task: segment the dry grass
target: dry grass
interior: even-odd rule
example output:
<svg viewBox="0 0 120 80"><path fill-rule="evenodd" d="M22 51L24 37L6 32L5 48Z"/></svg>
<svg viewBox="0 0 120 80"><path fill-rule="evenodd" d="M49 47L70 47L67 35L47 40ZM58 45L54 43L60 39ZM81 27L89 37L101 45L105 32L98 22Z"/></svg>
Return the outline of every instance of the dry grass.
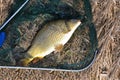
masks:
<svg viewBox="0 0 120 80"><path fill-rule="evenodd" d="M17 79L15 80L21 79L25 79L34 80L32 79L41 80L49 80L47 79L54 80L61 80L59 79L68 80L120 80L120 1L118 0L91 0L93 15L94 18L93 22L94 22L96 26L97 34L99 44L98 48L99 46L100 51L97 57L95 64L90 68L82 72L77 73L69 72L60 72L52 71L54 72L46 71L30 70L12 69L1 69L0 72L0 79L8 80L11 79ZM4 10L6 11L1 13L2 16L4 13L4 17L1 17L1 23L3 22L8 13L7 12L6 14L7 10L5 10L5 7L2 9L0 10ZM1 1L2 5L6 6L5 3L3 4L4 1L3 0ZM30 45L28 43L27 46L23 45L24 50L25 48ZM12 4L8 1L6 1L6 4ZM0 5L1 7L1 3ZM31 34L32 36L32 33Z"/></svg>
<svg viewBox="0 0 120 80"><path fill-rule="evenodd" d="M0 0L0 17L1 21L0 19L0 24L2 24L6 18L8 14L8 10L11 8L9 7L13 2L13 0L6 0L8 1L4 0L6 1Z"/></svg>

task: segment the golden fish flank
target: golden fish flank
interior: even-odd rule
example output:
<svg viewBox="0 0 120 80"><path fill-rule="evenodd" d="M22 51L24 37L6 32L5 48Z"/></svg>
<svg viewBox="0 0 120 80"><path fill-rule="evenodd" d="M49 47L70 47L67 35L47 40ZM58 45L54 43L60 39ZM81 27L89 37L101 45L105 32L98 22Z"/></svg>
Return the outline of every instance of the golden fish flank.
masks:
<svg viewBox="0 0 120 80"><path fill-rule="evenodd" d="M27 65L30 62L35 58L37 57L42 58L47 55L54 51L60 51L65 43L67 43L70 38L71 37L73 33L81 23L80 20L77 20L74 19L70 20L61 20L53 21L48 23L39 31L37 35L33 41L31 45L31 47L27 52L25 55L25 58L21 60L23 65Z"/></svg>

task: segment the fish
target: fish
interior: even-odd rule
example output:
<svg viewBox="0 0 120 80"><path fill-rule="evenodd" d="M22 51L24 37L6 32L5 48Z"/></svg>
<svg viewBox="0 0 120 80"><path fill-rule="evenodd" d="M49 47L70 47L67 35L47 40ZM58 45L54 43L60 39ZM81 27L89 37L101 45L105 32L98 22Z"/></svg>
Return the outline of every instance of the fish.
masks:
<svg viewBox="0 0 120 80"><path fill-rule="evenodd" d="M37 35L36 35L31 44L31 46L28 50L24 55L25 55L23 59L20 60L20 64L23 66L28 66L30 62L34 60L35 58L42 59L47 55L53 52L53 51L60 52L63 48L64 46L69 40L75 31L81 23L81 21L77 19L71 19L69 20L61 20L51 21L44 25L42 29L38 31Z"/></svg>

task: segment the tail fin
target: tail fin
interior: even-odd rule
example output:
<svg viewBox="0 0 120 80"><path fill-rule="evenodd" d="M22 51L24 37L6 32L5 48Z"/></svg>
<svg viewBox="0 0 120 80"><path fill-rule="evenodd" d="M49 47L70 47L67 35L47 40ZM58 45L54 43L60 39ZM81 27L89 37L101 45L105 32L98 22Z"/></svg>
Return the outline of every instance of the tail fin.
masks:
<svg viewBox="0 0 120 80"><path fill-rule="evenodd" d="M23 58L25 59L21 59L19 62L19 65L24 66L28 66L29 64L33 59L31 58Z"/></svg>

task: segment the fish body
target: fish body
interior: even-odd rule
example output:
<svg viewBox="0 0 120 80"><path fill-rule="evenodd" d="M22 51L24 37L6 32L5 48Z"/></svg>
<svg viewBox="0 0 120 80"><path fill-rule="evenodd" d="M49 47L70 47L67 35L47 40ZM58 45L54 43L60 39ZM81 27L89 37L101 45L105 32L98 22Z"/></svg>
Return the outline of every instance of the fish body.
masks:
<svg viewBox="0 0 120 80"><path fill-rule="evenodd" d="M21 61L23 65L28 65L30 61L31 62L35 57L36 59L36 57L41 59L42 58L54 51L60 51L63 47L68 41L74 32L81 23L80 20L70 19L72 20L59 20L50 22L45 25L44 26L38 33L32 43L30 48L25 55L25 58L21 60Z"/></svg>

